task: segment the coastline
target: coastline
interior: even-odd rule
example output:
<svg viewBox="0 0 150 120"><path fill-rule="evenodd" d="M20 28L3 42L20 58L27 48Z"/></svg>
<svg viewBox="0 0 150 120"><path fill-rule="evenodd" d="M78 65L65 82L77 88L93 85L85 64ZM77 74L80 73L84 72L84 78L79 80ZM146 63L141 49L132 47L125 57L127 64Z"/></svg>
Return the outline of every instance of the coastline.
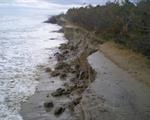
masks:
<svg viewBox="0 0 150 120"><path fill-rule="evenodd" d="M47 18L46 14L41 13L38 9L38 15L34 13L34 9L29 13L35 15L35 17L28 15L28 9L23 9L26 11L19 12L20 15L16 14L12 14L19 8L14 7L15 10L8 10L7 12L4 10L1 11L1 16L0 23L1 27L0 40L1 38L0 45L1 50L0 53L0 108L0 120L22 120L22 116L19 114L21 107L21 102L25 102L28 98L34 94L36 87L38 83L38 76L40 72L37 67L39 65L48 64L48 58L51 53L55 52L54 48L59 45L63 41L62 36L64 36L59 34L55 34L51 31L57 30L61 27L57 26L59 25L45 24L41 22ZM55 38L57 42L50 41L49 38Z"/></svg>
<svg viewBox="0 0 150 120"><path fill-rule="evenodd" d="M60 116L59 119L68 119L69 116L70 120L73 116L73 112L76 105L77 106L82 98L82 94L87 87L88 87L90 83L94 81L96 73L95 72L91 67L87 60L87 57L91 54L97 50L91 45L93 44L89 43L86 43L87 41L92 42L91 39L92 41L91 36L87 37L88 33L84 33L82 30L66 26L62 26L64 27L58 31L54 31L56 32L60 32L64 31L64 34L68 41L67 43L61 44L59 48L59 52L55 53L53 58L57 60L57 62L53 68L45 66L42 69L42 73L40 79L39 77L39 82L40 82L34 95L30 97L28 101L24 103L22 103L22 108L21 112L20 112L24 119L24 120L43 119L50 118L53 120L58 119L58 116ZM79 32L81 32L81 34L75 34ZM39 116L39 111L40 113L41 116ZM70 31L70 35L68 34ZM78 37L79 39L76 38ZM52 86L54 87L49 87ZM37 103L39 104L34 104ZM30 111L31 113L28 112ZM31 115L34 114L33 116Z"/></svg>
<svg viewBox="0 0 150 120"><path fill-rule="evenodd" d="M95 51L99 51L99 44L93 42L93 36L89 32L72 25L65 24L64 20L58 23L64 27L57 32L64 32L65 37L67 38L68 42L63 44L59 47L59 52L55 53L54 57L56 57L57 63L53 69L49 67L44 67L42 76L40 79L40 83L35 94L27 102L22 104L22 109L21 113L25 120L35 120L33 119L42 120L69 120L67 119L74 120L88 120L92 119L99 120L103 118L105 120L112 120L120 118L129 119L128 120L136 118L140 119L144 117L144 120L148 120L148 114L146 117L142 115L138 115L137 113L143 114L143 111L137 112L130 108L130 103L134 98L128 93L134 91L136 95L139 93L135 92L141 83L139 83L132 77L127 73L114 65L111 61L107 61L109 58L103 58L103 56ZM126 104L129 108L120 107L121 112L117 111L118 108L115 108L111 102L109 107L108 102L111 98L109 97L117 97L113 99L118 99L120 105L126 101L118 98L120 96L107 92L101 89L109 89L112 91L116 86L117 91L120 90L122 95L126 97L131 96ZM126 83L123 82L126 77L134 83L136 83L134 87L135 89L132 91L131 86L127 87ZM108 76L117 74L120 73L124 76L119 76L119 78L123 80L121 85L116 82L116 77L112 76L113 77L108 79ZM116 69L118 73L117 73L111 69L111 73L107 73L109 69L108 65L113 66L115 71ZM141 94L144 91L149 91L149 89L142 84ZM94 107L93 109L92 101L95 105L97 104L100 110ZM136 96L137 98L141 98L141 96L144 98L148 95L146 94L140 96ZM100 63L96 63L94 59L102 61ZM111 87L107 83L110 79L110 84L115 86ZM97 117L96 119L92 114L93 111ZM103 69L103 65L108 67L108 69ZM130 90L124 91L126 92L121 92L125 88ZM123 116L116 115L114 117L113 114L119 114ZM105 77L105 81L102 79L104 74ZM133 115L129 115L128 110ZM118 85L121 89L117 89ZM143 101L138 103L139 104L143 103ZM92 66L96 65L98 68ZM126 116L124 112L126 109ZM110 95L108 98L105 96ZM94 90L97 93L93 93ZM149 96L147 98L149 101ZM142 108L138 108L138 110ZM99 72L98 67L100 70Z"/></svg>

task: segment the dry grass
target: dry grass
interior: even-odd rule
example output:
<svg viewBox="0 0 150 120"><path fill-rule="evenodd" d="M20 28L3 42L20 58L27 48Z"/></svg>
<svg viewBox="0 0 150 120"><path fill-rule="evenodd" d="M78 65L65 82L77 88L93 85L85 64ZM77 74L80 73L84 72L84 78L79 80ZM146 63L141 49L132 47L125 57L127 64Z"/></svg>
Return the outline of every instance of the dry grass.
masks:
<svg viewBox="0 0 150 120"><path fill-rule="evenodd" d="M150 86L150 60L149 60L142 55L134 52L131 50L127 49L122 46L118 45L113 42L108 42L102 45L100 45L100 51L104 53L104 55L110 59L116 64L120 67L127 71L128 72L139 80L145 83L149 86Z"/></svg>

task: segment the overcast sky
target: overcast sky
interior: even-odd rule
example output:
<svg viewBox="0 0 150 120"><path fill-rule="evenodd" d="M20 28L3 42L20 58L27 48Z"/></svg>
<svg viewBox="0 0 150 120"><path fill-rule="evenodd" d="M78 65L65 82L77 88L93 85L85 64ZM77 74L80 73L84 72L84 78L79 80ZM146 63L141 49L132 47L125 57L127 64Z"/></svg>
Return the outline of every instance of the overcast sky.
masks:
<svg viewBox="0 0 150 120"><path fill-rule="evenodd" d="M107 2L109 0L48 0L48 1L57 3L62 4L74 4L78 3L83 4L83 3L92 4L103 4ZM110 0L112 1L114 0Z"/></svg>
<svg viewBox="0 0 150 120"><path fill-rule="evenodd" d="M51 3L64 4L64 5L67 4L85 4L83 3L90 4L103 4L107 2L108 1L115 1L113 0L0 0L0 3L6 3L17 2L15 1L20 2L26 2L27 4L27 2L31 3L32 2L41 1L42 2L47 1Z"/></svg>

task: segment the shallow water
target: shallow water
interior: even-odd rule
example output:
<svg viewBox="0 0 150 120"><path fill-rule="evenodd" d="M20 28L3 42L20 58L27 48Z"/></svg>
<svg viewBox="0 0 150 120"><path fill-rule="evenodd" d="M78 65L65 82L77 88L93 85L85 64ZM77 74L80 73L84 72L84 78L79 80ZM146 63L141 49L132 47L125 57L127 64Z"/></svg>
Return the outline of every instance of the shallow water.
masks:
<svg viewBox="0 0 150 120"><path fill-rule="evenodd" d="M22 118L19 114L20 106L20 102L24 101L35 92L35 88L38 83L37 79L39 73L37 67L39 65L47 64L49 56L54 53L55 49L59 44L63 43L65 39L64 40L63 34L54 32L60 29L60 27L56 25L42 23L46 20L50 12L50 9L45 9L20 7L18 3L17 5L13 5L8 4L2 5L0 2L0 120L22 120ZM50 38L55 38L55 40L50 40Z"/></svg>

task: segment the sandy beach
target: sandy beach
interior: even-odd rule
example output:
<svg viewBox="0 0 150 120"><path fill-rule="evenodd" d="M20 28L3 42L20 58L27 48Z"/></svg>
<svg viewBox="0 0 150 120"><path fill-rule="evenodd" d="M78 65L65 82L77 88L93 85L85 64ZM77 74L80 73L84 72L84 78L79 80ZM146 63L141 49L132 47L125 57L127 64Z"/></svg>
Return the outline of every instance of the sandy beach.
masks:
<svg viewBox="0 0 150 120"><path fill-rule="evenodd" d="M94 38L86 31L77 27L70 25L65 25L62 30L68 40L68 42L61 45L58 52L54 54L54 56L50 59L56 59L57 63L52 67L43 66L41 69L41 75L39 80L39 84L34 95L26 102L22 103L22 107L21 114L25 120L90 120L142 120L149 120L150 116L150 102L150 88L144 83L139 81L138 79L111 60L101 51L99 51L99 45L95 48L96 43L91 43Z"/></svg>

